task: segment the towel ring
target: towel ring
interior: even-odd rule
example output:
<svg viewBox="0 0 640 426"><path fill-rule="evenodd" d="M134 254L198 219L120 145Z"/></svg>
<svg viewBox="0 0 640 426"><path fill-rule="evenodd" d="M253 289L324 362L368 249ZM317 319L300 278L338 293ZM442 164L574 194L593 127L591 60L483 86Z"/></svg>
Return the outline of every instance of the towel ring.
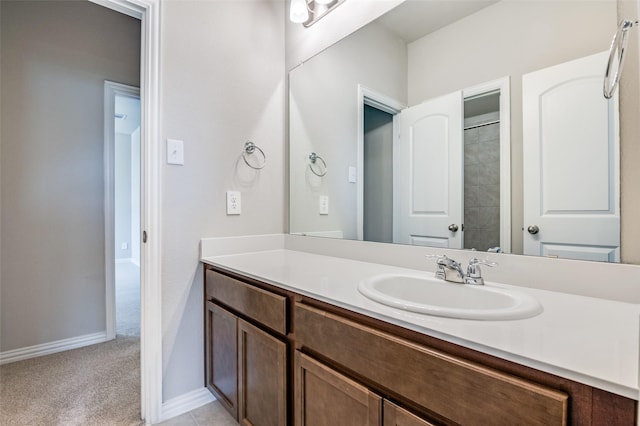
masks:
<svg viewBox="0 0 640 426"><path fill-rule="evenodd" d="M325 176L327 172L327 165L324 159L316 154L317 153L313 152L309 155L309 158L311 162L311 164L309 164L309 168L316 176L321 177ZM320 173L316 172L313 167L312 165L316 164L317 159L323 163L324 172Z"/></svg>
<svg viewBox="0 0 640 426"><path fill-rule="evenodd" d="M266 163L266 156L262 149L260 148L251 141L247 141L244 145L244 149L242 153L242 157L247 166L255 170L259 170L265 167ZM261 154L262 158L261 165L255 166L250 163L247 158L248 155L252 155L257 151Z"/></svg>
<svg viewBox="0 0 640 426"><path fill-rule="evenodd" d="M628 44L628 32L634 25L638 25L639 21L622 20L614 36L610 47L609 56L604 78L603 87L603 93L605 98L608 99L612 98L618 85L621 74L623 69L627 44ZM610 76L613 66L616 50L618 53L618 66L612 81Z"/></svg>

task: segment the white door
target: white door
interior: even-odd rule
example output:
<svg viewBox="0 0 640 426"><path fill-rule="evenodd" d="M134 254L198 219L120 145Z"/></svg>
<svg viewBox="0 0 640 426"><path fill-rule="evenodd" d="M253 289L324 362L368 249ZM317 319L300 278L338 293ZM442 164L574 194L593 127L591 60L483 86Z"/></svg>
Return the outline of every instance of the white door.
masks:
<svg viewBox="0 0 640 426"><path fill-rule="evenodd" d="M524 234L524 254L554 256L564 258L618 262L620 241L619 188L618 99L605 100L602 91L603 72L608 54L604 52L541 70L523 76Z"/></svg>
<svg viewBox="0 0 640 426"><path fill-rule="evenodd" d="M461 90L404 110L395 117L398 131L397 142L394 147L394 243L400 243L447 248L462 248L463 153L462 148L463 122L463 100Z"/></svg>

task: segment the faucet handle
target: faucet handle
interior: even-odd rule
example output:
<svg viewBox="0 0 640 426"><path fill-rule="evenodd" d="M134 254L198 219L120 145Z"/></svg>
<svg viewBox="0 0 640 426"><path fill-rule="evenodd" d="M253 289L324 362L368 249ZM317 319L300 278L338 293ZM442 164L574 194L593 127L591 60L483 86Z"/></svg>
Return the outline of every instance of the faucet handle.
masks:
<svg viewBox="0 0 640 426"><path fill-rule="evenodd" d="M436 263L439 267L456 268L460 268L460 264L455 260L445 255L426 255L426 257L431 258L437 258Z"/></svg>
<svg viewBox="0 0 640 426"><path fill-rule="evenodd" d="M467 273L465 277L465 283L468 284L480 285L484 285L484 280L481 273L480 265L485 265L491 267L497 266L499 263L489 261L484 259L472 258L469 262Z"/></svg>
<svg viewBox="0 0 640 426"><path fill-rule="evenodd" d="M427 258L436 258L438 260L443 259L447 259L449 258L445 255L433 254L428 254L424 256Z"/></svg>
<svg viewBox="0 0 640 426"><path fill-rule="evenodd" d="M469 267L474 266L482 264L491 267L493 267L498 265L498 263L496 262L489 261L485 259L472 258L469 262Z"/></svg>
<svg viewBox="0 0 640 426"><path fill-rule="evenodd" d="M445 255L429 254L424 256L427 258L436 258L437 269L435 273L436 278L444 280L445 278L445 272L444 267L452 260Z"/></svg>

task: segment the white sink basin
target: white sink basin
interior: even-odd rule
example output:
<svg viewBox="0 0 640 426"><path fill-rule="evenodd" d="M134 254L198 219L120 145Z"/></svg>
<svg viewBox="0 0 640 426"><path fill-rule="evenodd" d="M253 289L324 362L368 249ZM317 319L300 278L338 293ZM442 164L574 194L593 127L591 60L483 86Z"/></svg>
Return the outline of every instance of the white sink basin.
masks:
<svg viewBox="0 0 640 426"><path fill-rule="evenodd" d="M542 312L542 307L538 301L528 294L489 285L480 286L452 283L421 275L407 275L378 275L360 282L358 288L363 295L375 301L398 309L425 314L445 317L480 320L512 320L532 317Z"/></svg>

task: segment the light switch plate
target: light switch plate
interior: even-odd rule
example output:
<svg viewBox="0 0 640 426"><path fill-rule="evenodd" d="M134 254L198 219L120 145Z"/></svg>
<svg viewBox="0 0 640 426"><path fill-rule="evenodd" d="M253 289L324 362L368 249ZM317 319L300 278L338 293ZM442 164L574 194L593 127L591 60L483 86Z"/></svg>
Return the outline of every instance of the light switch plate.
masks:
<svg viewBox="0 0 640 426"><path fill-rule="evenodd" d="M227 208L227 215L241 215L241 191L227 191L226 194L227 204L226 202Z"/></svg>
<svg viewBox="0 0 640 426"><path fill-rule="evenodd" d="M319 214L322 215L328 215L329 211L329 197L327 196L320 196L319 199Z"/></svg>
<svg viewBox="0 0 640 426"><path fill-rule="evenodd" d="M349 170L349 174L348 179L349 179L349 183L356 183L357 181L357 171L356 167L350 166L348 170Z"/></svg>
<svg viewBox="0 0 640 426"><path fill-rule="evenodd" d="M183 141L179 140L171 139L167 139L167 163L174 165L184 165L184 145Z"/></svg>

